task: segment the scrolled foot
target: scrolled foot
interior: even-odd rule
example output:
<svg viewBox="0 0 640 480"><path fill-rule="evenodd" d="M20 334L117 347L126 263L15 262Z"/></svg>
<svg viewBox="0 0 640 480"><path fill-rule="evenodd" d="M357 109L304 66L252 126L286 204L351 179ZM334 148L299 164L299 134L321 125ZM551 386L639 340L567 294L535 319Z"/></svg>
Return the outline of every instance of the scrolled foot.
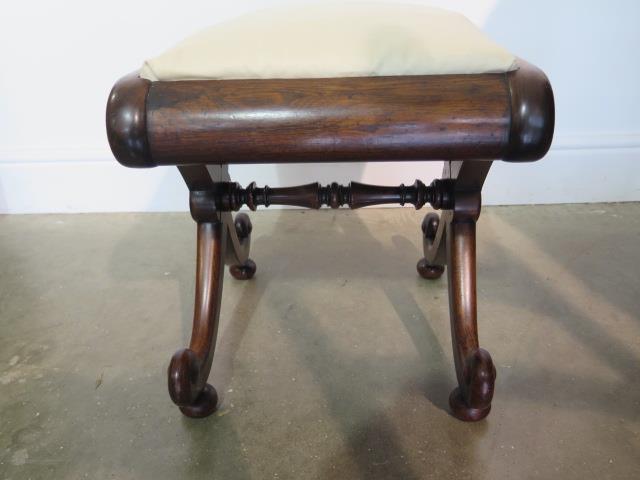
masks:
<svg viewBox="0 0 640 480"><path fill-rule="evenodd" d="M229 272L235 279L240 280L247 280L252 278L255 274L257 268L255 263L252 259L248 259L245 263L241 265L233 265L229 267Z"/></svg>
<svg viewBox="0 0 640 480"><path fill-rule="evenodd" d="M429 265L424 257L418 261L416 268L419 274L422 278L429 279L437 279L441 277L444 271L444 266L438 265Z"/></svg>
<svg viewBox="0 0 640 480"><path fill-rule="evenodd" d="M206 384L201 393L191 405L185 406L179 406L180 410L185 416L193 418L201 418L209 416L217 410L218 402L218 394L214 387L209 384Z"/></svg>
<svg viewBox="0 0 640 480"><path fill-rule="evenodd" d="M449 402L453 416L463 421L478 421L486 417L490 413L496 375L496 370L488 352L481 347L469 354L465 362L463 374L463 384L454 389L449 398Z"/></svg>
<svg viewBox="0 0 640 480"><path fill-rule="evenodd" d="M491 408L491 404L481 408L476 408L470 407L466 404L460 389L461 388L457 387L451 392L449 399L449 403L452 415L457 419L468 422L475 422L484 419L490 412Z"/></svg>
<svg viewBox="0 0 640 480"><path fill-rule="evenodd" d="M239 254L237 250L230 265L229 270L232 276L238 280L246 280L250 279L255 275L256 269L256 265L254 261L247 257L249 253L250 240L252 229L252 225L249 216L245 213L238 213L233 220L233 227L237 238L236 242L239 242L239 248L245 253ZM243 257L246 260L242 261Z"/></svg>
<svg viewBox="0 0 640 480"><path fill-rule="evenodd" d="M181 349L175 353L171 360L168 370L168 385L171 398L175 404L179 406L184 415L197 418L208 416L216 410L218 398L215 389L210 385L206 383L200 388L201 367L202 362L194 351L190 349Z"/></svg>
<svg viewBox="0 0 640 480"><path fill-rule="evenodd" d="M440 217L436 212L431 212L424 217L421 227L424 236L425 254L427 256L427 249L433 246L433 243L436 237L440 221ZM444 271L444 265L437 264L428 262L426 257L419 260L416 267L419 274L422 278L434 280L441 277Z"/></svg>
<svg viewBox="0 0 640 480"><path fill-rule="evenodd" d="M249 216L245 213L238 213L234 219L234 224L237 236L241 240L245 239L251 234L252 230L252 225Z"/></svg>
<svg viewBox="0 0 640 480"><path fill-rule="evenodd" d="M189 349L181 349L176 352L171 359L168 369L168 387L171 399L176 405L181 406L192 404L200 393L198 386L198 380L200 377L201 365L201 361L193 350Z"/></svg>
<svg viewBox="0 0 640 480"><path fill-rule="evenodd" d="M428 240L433 241L435 238L438 228L440 220L440 216L435 212L431 212L425 216L422 222L421 227L423 234Z"/></svg>

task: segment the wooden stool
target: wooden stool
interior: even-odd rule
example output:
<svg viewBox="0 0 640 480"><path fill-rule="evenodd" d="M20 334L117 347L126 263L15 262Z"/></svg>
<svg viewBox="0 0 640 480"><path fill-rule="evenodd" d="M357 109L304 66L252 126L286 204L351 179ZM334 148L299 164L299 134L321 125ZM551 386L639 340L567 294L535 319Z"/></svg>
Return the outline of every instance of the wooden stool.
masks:
<svg viewBox="0 0 640 480"><path fill-rule="evenodd" d="M461 16L423 7L392 6L379 13L374 28L392 21L395 33L408 31L415 40L418 56L405 41L397 54L385 57L410 59L391 72L378 58L352 69L333 64L322 42L314 43L303 59L278 54L279 42L264 36L260 59L267 73L238 69L215 71L223 63L216 35L229 39L227 45L244 36L242 20L211 30L146 64L142 70L118 80L110 95L106 114L109 143L118 162L130 167L177 165L190 191L190 212L197 225L197 261L195 307L191 344L174 355L168 369L170 396L186 416L205 417L217 409L217 391L207 383L213 357L219 320L224 263L236 279L252 279L257 265L248 257L252 225L246 213L232 214L243 206L291 205L309 208L411 203L418 209L428 203L443 214L429 213L423 220L424 256L417 264L418 274L427 279L438 279L447 267L452 341L458 385L449 396L453 416L466 421L482 420L490 411L496 371L489 352L479 347L476 312L476 222L480 214L482 186L494 158L512 162L539 160L550 147L554 125L554 100L548 80L539 69L521 60L503 69L475 64L505 54L503 49L475 51L482 42L470 38L467 43L472 70L460 72L460 64L445 66L424 49L433 48L433 36L454 35L470 26ZM227 164L409 160L445 160L442 177L427 185L418 180L411 186L378 186L352 182L348 186L311 184L284 188L258 187L254 182L245 188L229 180ZM268 19L253 15L248 27L283 33L291 24L313 33L324 17L316 12L296 12L296 21L277 24L282 12ZM341 45L363 45L362 10L352 14L341 10L323 14L360 27L342 30ZM309 58L324 58L317 76L306 66L296 71L296 62L304 63ZM252 66L253 46L244 50L236 45L232 64L237 68L238 56L246 52L246 64ZM425 33L412 27L431 22L436 26ZM343 56L360 60L357 48ZM359 4L369 13L383 7ZM439 32L443 19L450 21L454 24ZM271 50L277 52L272 59L262 57ZM331 42L339 34L329 28Z"/></svg>

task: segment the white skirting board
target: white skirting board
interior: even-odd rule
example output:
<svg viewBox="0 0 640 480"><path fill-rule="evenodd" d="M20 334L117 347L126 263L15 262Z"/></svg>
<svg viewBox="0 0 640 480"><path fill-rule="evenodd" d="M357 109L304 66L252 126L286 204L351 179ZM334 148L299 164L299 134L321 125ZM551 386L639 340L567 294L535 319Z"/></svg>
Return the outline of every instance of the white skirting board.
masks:
<svg viewBox="0 0 640 480"><path fill-rule="evenodd" d="M39 213L134 212L188 211L188 193L175 167L160 167L152 169L129 169L121 166L112 158L108 149L51 149L0 151L0 214ZM548 155L541 161L525 164L495 163L489 175L483 194L483 204L488 205L501 205L640 201L640 134L563 136L557 139ZM351 180L377 184L411 184L417 177L426 183L439 176L442 166L441 162L403 162L399 163L312 164L231 166L232 179L245 186L254 179L259 185L284 186L307 183L315 181L347 183Z"/></svg>

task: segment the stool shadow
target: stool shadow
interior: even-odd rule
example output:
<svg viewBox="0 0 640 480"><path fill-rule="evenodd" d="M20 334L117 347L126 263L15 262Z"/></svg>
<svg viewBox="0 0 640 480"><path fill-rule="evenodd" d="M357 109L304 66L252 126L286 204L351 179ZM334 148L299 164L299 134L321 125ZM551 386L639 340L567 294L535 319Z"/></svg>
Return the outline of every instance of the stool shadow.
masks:
<svg viewBox="0 0 640 480"><path fill-rule="evenodd" d="M428 398L431 403L449 414L448 398L450 390L454 389L455 377L451 378L450 374L453 370L453 364L447 361L446 356L432 327L411 293L400 287L392 285L388 285L384 287L385 294L396 311L420 356L421 362L428 371L423 377L421 394Z"/></svg>
<svg viewBox="0 0 640 480"><path fill-rule="evenodd" d="M261 301L278 301L271 293L265 294L269 284L280 276L300 280L321 278L327 282L344 281L357 276L376 277L419 352L420 372L410 389L418 388L439 409L446 410L446 400L451 384L447 379L450 366L444 366L444 354L431 327L413 297L392 285L399 280L413 276L422 283L414 269L421 254L409 240L394 238L394 247L384 246L371 232L376 228L363 222L358 213L347 210L335 212L325 210L320 212L298 211L277 211L272 233L261 233L254 222L251 256L259 266L256 278L248 283L235 282L226 272L224 290L242 288L242 296L234 292L237 303L222 321L210 380L221 394L222 403L233 373L234 358ZM373 397L363 404L359 393L366 388L334 381L323 374L328 369L354 374L366 370L369 362L336 352L329 337L314 320L315 315L302 305L298 314L305 320L300 322L307 334L320 340L313 347L323 360L322 365L312 362L304 355L302 342L292 339L299 357L320 385L333 416L341 427L349 451L333 460L355 462L362 478L422 478L403 459L410 455L402 447L394 416L403 414L406 392L400 393L396 404L388 411ZM133 221L129 234L123 236L112 255L113 274L120 280L134 284L150 275L161 277L170 270L172 282L177 282L183 337L174 347L179 348L189 341L193 311L195 256L195 225L186 213L174 218L165 226L165 216L143 215ZM199 462L213 467L223 460L211 448L223 432L211 430L212 422L225 423L225 418L214 417L204 420L182 419L183 424ZM241 459L239 437L232 432L233 426L227 424L224 454ZM142 271L125 267L139 255L147 256L142 261L147 267ZM318 234L318 224L323 222L326 227L311 247L305 227ZM145 246L164 238L169 231L173 232L165 247L149 250ZM364 406L369 413L357 424L353 425L354 414ZM381 255L393 258L391 269L376 261ZM415 222L415 236L420 239L419 222ZM383 459L371 451L387 451ZM280 241L283 234L289 236L286 246ZM397 365L399 376L407 366ZM316 251L314 255L306 254L310 247ZM281 323L285 326L292 320L284 318ZM223 294L223 304L232 296ZM303 216L305 222L298 222L296 216ZM247 465L237 465L245 472ZM264 268L265 262L271 262L268 269ZM343 228L339 222L349 222ZM167 363L172 352L167 351ZM259 212L251 217L259 218Z"/></svg>
<svg viewBox="0 0 640 480"><path fill-rule="evenodd" d="M412 391L418 386L420 396L424 396L439 409L448 412L448 395L453 386L451 361L446 361L444 352L432 328L411 293L396 285L413 275L420 285L430 285L415 272L415 264L421 255L418 249L407 239L398 235L393 237L393 247L387 247L374 237L357 212L279 212L273 236L260 237L262 248L256 251L254 258L260 266L260 254L266 259L288 259L287 264L271 275L271 281L278 283L278 275L290 280L303 281L308 278L325 282L343 281L362 274L377 279L417 349L420 374L409 384ZM281 321L281 331L295 331L294 347L299 349L298 356L323 391L333 417L339 422L349 451L340 453L332 462L346 462L348 457L357 464L361 478L422 478L401 459L409 457L401 446L392 415L399 415L408 410L404 405L406 392L398 394L396 405L385 410L373 394L363 400L361 393L371 388L372 377L362 373L375 370L375 362L384 362L384 358L362 360L356 355L347 355L334 347L332 338L319 327L323 322L315 320L316 315L300 303L295 303L295 315L286 314ZM309 247L309 237L302 232L298 235L290 233L285 248L276 236L291 232L292 225L298 224L290 219L296 215L304 215L307 222L311 222L313 217L322 217L315 224L334 225L332 235L313 245L314 253L301 259L292 258L290 252L305 252ZM295 295L280 288L264 296L266 300L276 305L292 301ZM312 339L313 356L305 347L303 338ZM344 215L340 221L349 223L343 228L335 223L336 215ZM407 369L406 362L395 367L399 376ZM386 264L374 261L381 256L387 257ZM378 456L382 446L387 453L382 459ZM336 251L339 247L340 260L335 262L327 259L337 259ZM484 426L473 430L482 436ZM416 237L420 238L419 224L416 224ZM367 417L354 424L354 418ZM352 237L358 238L351 243L345 239ZM327 268L327 261L331 261L331 268ZM327 467L328 473L337 473ZM446 293L440 301L446 301Z"/></svg>
<svg viewBox="0 0 640 480"><path fill-rule="evenodd" d="M259 277L247 282L238 281L227 275L228 288L236 288L241 287L242 291L240 297L228 319L221 318L221 326L217 341L210 377L210 381L214 383L219 395L220 408L223 408L225 395L233 376L233 366L237 351L250 324L255 315L257 307L261 300L267 288L268 280Z"/></svg>
<svg viewBox="0 0 640 480"><path fill-rule="evenodd" d="M527 369L523 362L517 362L509 373L509 384L502 395L516 396L525 400L573 406L571 408L594 409L615 417L637 418L637 407L633 401L638 357L632 349L615 338L583 303L586 297L601 311L610 310L612 317L621 317L617 304L609 301L601 292L589 290L588 284L565 268L566 259L548 256L546 248L521 231L513 222L506 221L501 215L493 214L491 222L498 226L505 243L495 242L488 244L481 255L492 259L484 268L486 281L504 275L506 265L510 265L510 283L514 285L528 285L527 289L517 287L501 289L501 303L517 310L534 312L586 347L591 354L618 374L620 381L605 381L578 374L568 374L558 370L549 371ZM561 284L545 276L561 275ZM535 384L546 385L544 389L530 388ZM574 235L576 231L572 230L566 234ZM524 250L528 255L519 255ZM527 259L536 259L533 264Z"/></svg>
<svg viewBox="0 0 640 480"><path fill-rule="evenodd" d="M333 346L332 340L320 327L316 315L301 303L297 303L294 310L289 310L290 314L283 316L280 323L283 332L295 329L297 338L313 339L314 355L309 355L302 341L294 341L294 347L298 349L298 356L323 392L331 415L338 422L342 435L346 443L347 451L339 451L333 459L327 462L327 475L318 478L328 478L339 473L335 469L345 468L344 463L355 462L360 474L357 478L399 478L411 480L421 478L403 459L410 455L402 448L398 433L391 420L375 396L362 397L362 392L367 391L371 377L362 373L371 371L372 367L369 361L355 356L346 356ZM269 295L269 300L275 303L286 302L289 297L285 292Z"/></svg>

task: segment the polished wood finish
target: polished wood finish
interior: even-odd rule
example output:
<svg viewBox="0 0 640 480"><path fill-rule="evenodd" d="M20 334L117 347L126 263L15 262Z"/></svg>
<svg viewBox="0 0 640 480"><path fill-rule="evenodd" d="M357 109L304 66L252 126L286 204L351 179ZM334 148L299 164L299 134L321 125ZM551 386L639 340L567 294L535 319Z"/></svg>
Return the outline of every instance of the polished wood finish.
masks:
<svg viewBox="0 0 640 480"><path fill-rule="evenodd" d="M450 395L450 404L454 416L464 421L477 421L487 416L491 408L496 372L489 353L479 347L477 328L476 267L475 235L477 220L467 213L460 214L456 211L447 226L446 239L450 312L452 343L458 386ZM470 193L475 197L479 193Z"/></svg>
<svg viewBox="0 0 640 480"><path fill-rule="evenodd" d="M147 167L153 165L147 137L146 106L147 96L151 82L145 79L139 78L135 72L120 79L112 89L109 96L106 112L107 135L111 150L121 164L131 167Z"/></svg>
<svg viewBox="0 0 640 480"><path fill-rule="evenodd" d="M220 80L153 82L148 95L148 137L156 164L211 163L252 163L397 160L418 160L452 158L500 157L508 138L509 116L508 91L504 75L382 77L272 80ZM460 122L465 118L481 119L473 122Z"/></svg>
<svg viewBox="0 0 640 480"><path fill-rule="evenodd" d="M550 147L552 141L555 123L555 110L553 92L550 84L545 74L539 69L523 60L519 60L519 70L507 74L507 80L510 96L510 114L511 122L507 150L502 158L507 161L530 161L542 158Z"/></svg>
<svg viewBox="0 0 640 480"><path fill-rule="evenodd" d="M124 165L137 167L163 165L411 160L479 160L487 158L515 161L541 158L549 147L554 125L553 95L547 78L536 68L522 61L522 68L513 72L494 74L448 75L310 79L161 81L153 82L127 77L116 84L111 94L107 110L107 127L114 156Z"/></svg>
<svg viewBox="0 0 640 480"><path fill-rule="evenodd" d="M195 304L192 335L189 348L177 351L172 358L168 370L168 385L171 398L186 416L201 417L209 415L217 409L217 394L214 388L206 383L209 375L214 352L219 322L220 305L222 293L223 258L225 254L226 242L225 226L222 221L198 223Z"/></svg>
<svg viewBox="0 0 640 480"><path fill-rule="evenodd" d="M424 217L421 227L423 234L423 240L424 244L433 245L437 234L440 221L439 215L435 212L431 212ZM444 265L442 260L438 263L437 261L431 260L431 264L426 257L424 257L417 262L417 270L419 275L426 279L437 279L444 273Z"/></svg>
<svg viewBox="0 0 640 480"><path fill-rule="evenodd" d="M257 206L284 205L318 209L325 205L335 209L345 205L353 209L380 204L413 204L417 210L429 202L436 209L452 207L452 182L448 180L440 180L436 179L428 186L419 180L415 181L413 185L386 186L370 185L351 181L346 187L335 183L323 186L317 182L298 186L277 188L259 187L253 182L246 188L242 188L239 184L230 182L220 182L213 188L192 191L190 199L191 209L199 211L198 215L210 217L221 211L237 211L245 204L252 210L256 210Z"/></svg>
<svg viewBox="0 0 640 480"><path fill-rule="evenodd" d="M230 265L229 270L231 275L238 280L247 280L253 278L257 268L255 262L248 257L250 242L250 237L252 230L252 225L248 215L244 213L240 213L235 216L233 223L236 235L231 237L232 241L237 241L237 245L232 249L233 255L226 261ZM230 218L230 214L226 214L226 218Z"/></svg>
<svg viewBox="0 0 640 480"><path fill-rule="evenodd" d="M418 271L424 278L436 278L440 275L429 276L422 273L429 268L436 272L442 272L446 261L448 280L452 343L458 386L450 394L450 406L455 417L465 421L477 421L486 417L491 409L496 373L490 354L479 346L477 322L476 271L476 222L480 214L481 198L481 189L491 164L486 162L447 162L442 176L454 181L454 208L443 212L441 219L436 219L433 213L427 215L423 224L425 257L418 263Z"/></svg>
<svg viewBox="0 0 640 480"><path fill-rule="evenodd" d="M150 82L129 74L114 86L107 105L106 120L110 147L120 163L132 167L177 165L190 191L190 212L198 226L197 263L194 319L190 346L175 353L167 370L170 396L186 416L199 417L211 414L217 408L217 392L207 382L212 363L219 320L224 264L229 265L231 276L242 281L252 278L257 269L249 254L252 225L246 214L231 215L244 204L254 211L258 205L282 204L312 208L349 206L353 209L376 204L412 203L417 209L428 203L443 214L429 213L423 222L424 256L417 264L418 273L424 278L437 279L447 270L453 354L458 385L450 395L452 415L464 421L479 421L490 412L496 373L490 354L478 345L476 274L476 222L480 214L481 190L492 160L527 161L543 158L551 143L554 126L554 100L549 81L539 69L521 60L519 70L501 74L414 76L275 80L221 80ZM282 188L258 187L253 183L244 189L230 180L226 164L399 160L446 160L442 178L427 186L418 180L411 186L378 186L351 182L348 186L311 184Z"/></svg>
<svg viewBox="0 0 640 480"><path fill-rule="evenodd" d="M239 214L234 220L230 212L218 212L211 216L206 211L192 210L192 215L197 223L197 257L194 313L192 334L189 347L176 352L172 358L168 368L168 386L171 399L177 404L184 415L197 418L208 416L216 410L218 398L215 388L207 383L214 354L219 321L223 282L223 267L225 263L230 266L230 272L236 278L244 280L252 277L256 270L255 263L249 259L251 224L246 214ZM215 187L217 181L228 179L226 168L214 167L181 167L181 172L190 188L199 187Z"/></svg>
<svg viewBox="0 0 640 480"><path fill-rule="evenodd" d="M212 358L219 313L219 292L221 288L221 257L231 265L230 272L236 279L249 279L255 272L255 265L248 257L252 226L246 214L239 214L233 219L230 212L245 204L254 209L259 203L268 206L271 202L319 208L324 202L336 207L343 202L357 206L373 203L373 199L412 200L418 208L429 199L438 206L446 209L441 217L434 213L427 214L422 224L425 256L418 264L418 272L425 278L435 279L442 275L446 262L448 275L452 341L458 386L449 397L452 413L461 420L478 421L490 412L496 373L489 352L479 347L477 325L475 230L481 204L480 192L491 165L490 161L446 162L442 179L432 183L432 191L418 181L411 187L395 187L359 186L342 187L336 184L325 187L315 184L280 189L258 188L253 184L246 190L229 181L226 167L181 167L181 171L190 189L190 203L192 216L198 223L199 234L197 295L192 346L175 354L169 370L171 396L187 416L203 416L214 410L215 389L206 385ZM227 243L234 247L225 257ZM200 247L201 242L212 247ZM214 254L206 256L210 249Z"/></svg>

